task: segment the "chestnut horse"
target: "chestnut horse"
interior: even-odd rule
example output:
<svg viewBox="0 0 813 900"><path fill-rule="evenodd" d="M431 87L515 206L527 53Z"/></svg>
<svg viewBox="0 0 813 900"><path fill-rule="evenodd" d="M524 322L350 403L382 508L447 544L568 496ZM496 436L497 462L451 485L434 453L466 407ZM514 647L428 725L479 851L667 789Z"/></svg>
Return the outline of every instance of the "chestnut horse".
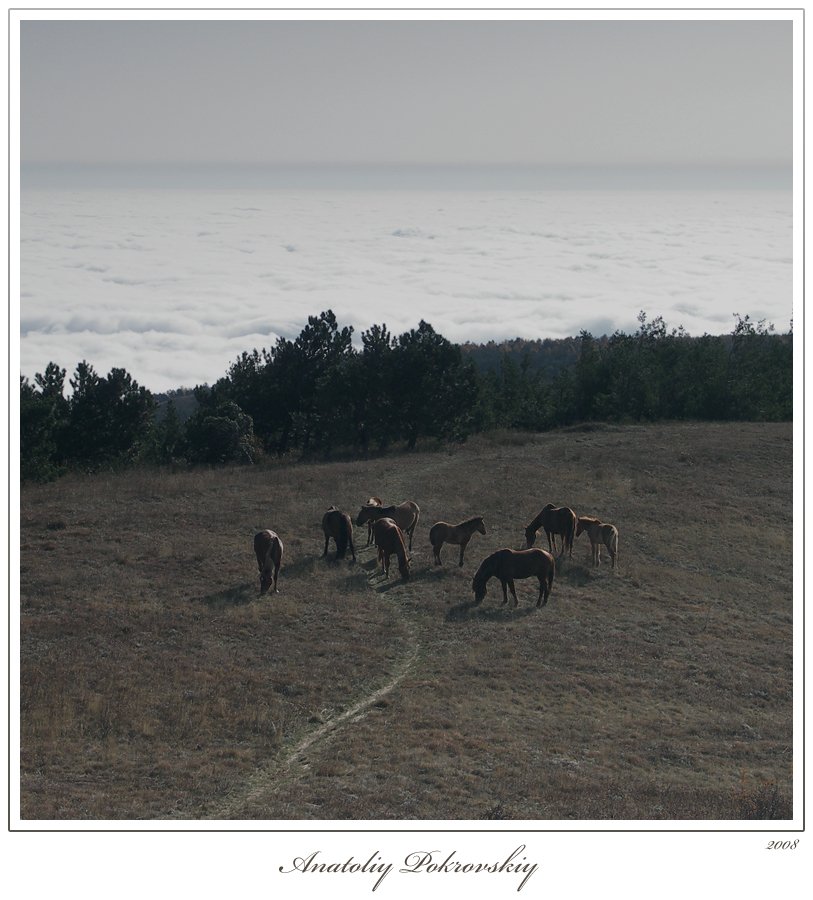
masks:
<svg viewBox="0 0 813 900"><path fill-rule="evenodd" d="M260 595L265 594L273 584L274 592L278 593L277 580L283 554L283 543L277 534L270 530L264 530L257 533L254 538L254 548L259 569L260 587Z"/></svg>
<svg viewBox="0 0 813 900"><path fill-rule="evenodd" d="M325 538L323 557L327 555L329 540L333 538L336 545L336 560L345 558L348 545L353 559L356 560L353 543L353 531L351 517L332 505L323 516L322 525Z"/></svg>
<svg viewBox="0 0 813 900"><path fill-rule="evenodd" d="M433 525L429 533L429 539L434 551L434 559L436 564L441 565L440 551L444 542L460 546L459 564L462 568L466 546L475 532L485 535L486 531L483 516L474 516L454 526L442 521Z"/></svg>
<svg viewBox="0 0 813 900"><path fill-rule="evenodd" d="M618 531L615 525L600 522L597 518L586 516L578 517L576 536L580 535L583 531L587 532L591 545L593 566L600 566L600 557L601 545L604 544L610 553L613 568L615 568L618 551Z"/></svg>
<svg viewBox="0 0 813 900"><path fill-rule="evenodd" d="M399 571L404 580L409 579L409 559L405 548L403 531L392 518L384 517L376 520L373 527L376 545L378 549L378 558L382 568L382 573L388 579L389 573L390 558L393 553L398 557Z"/></svg>
<svg viewBox="0 0 813 900"><path fill-rule="evenodd" d="M513 579L535 576L539 579L539 595L536 606L546 605L551 590L555 572L555 562L552 554L547 551L537 548L516 551L508 548L503 548L490 555L482 562L473 579L472 586L475 596L475 604L479 604L486 595L486 584L490 578L495 577L500 580L504 597L503 606L507 603L507 588L509 588L514 599L514 608L518 603Z"/></svg>
<svg viewBox="0 0 813 900"><path fill-rule="evenodd" d="M555 535L560 535L562 539L562 549L559 555L563 555L566 549L569 550L569 555L572 559L572 547L575 534L577 516L573 510L567 507L556 508L549 502L525 529L525 535L528 549L533 547L538 529L542 526L548 540L549 548L552 552L556 551Z"/></svg>
<svg viewBox="0 0 813 900"><path fill-rule="evenodd" d="M378 506L367 504L362 506L355 523L360 526L366 522L374 521L380 518L391 518L409 538L409 549L412 550L412 537L420 515L420 509L415 502L407 500L396 506Z"/></svg>

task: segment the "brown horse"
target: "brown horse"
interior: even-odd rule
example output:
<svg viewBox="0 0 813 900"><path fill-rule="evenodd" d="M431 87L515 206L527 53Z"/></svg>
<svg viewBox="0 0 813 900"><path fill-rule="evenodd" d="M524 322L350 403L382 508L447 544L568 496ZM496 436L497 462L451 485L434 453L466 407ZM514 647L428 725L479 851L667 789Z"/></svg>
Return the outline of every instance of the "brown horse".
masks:
<svg viewBox="0 0 813 900"><path fill-rule="evenodd" d="M350 517L332 505L323 516L322 525L325 537L323 557L327 555L328 546L330 538L334 539L336 546L336 560L345 558L348 545L353 559L356 560L353 542L353 529Z"/></svg>
<svg viewBox="0 0 813 900"><path fill-rule="evenodd" d="M600 522L597 518L586 516L578 517L576 536L580 535L583 531L587 532L591 545L593 566L600 566L600 557L601 545L604 544L610 553L613 568L615 568L618 551L618 531L615 525Z"/></svg>
<svg viewBox="0 0 813 900"><path fill-rule="evenodd" d="M368 528L367 545L368 547L374 542L373 529L373 520L369 520L367 523ZM382 506L383 502L380 497L372 496L366 502L365 506L374 506L378 507Z"/></svg>
<svg viewBox="0 0 813 900"><path fill-rule="evenodd" d="M550 502L540 512L530 524L525 528L525 535L528 549L533 547L538 529L542 526L547 537L550 550L555 553L556 549L555 535L560 535L562 539L562 549L559 555L563 555L566 549L569 550L569 555L572 559L572 547L575 534L577 516L573 510L567 507L555 508Z"/></svg>
<svg viewBox="0 0 813 900"><path fill-rule="evenodd" d="M257 533L254 538L254 548L259 569L260 587L260 595L265 594L273 584L274 592L278 593L277 580L283 554L283 543L277 534L270 530L264 530Z"/></svg>
<svg viewBox="0 0 813 900"><path fill-rule="evenodd" d="M486 534L483 516L475 516L454 526L442 521L433 525L429 533L429 539L434 551L434 559L436 564L441 565L440 551L444 542L460 546L459 566L462 567L466 546L475 532Z"/></svg>
<svg viewBox="0 0 813 900"><path fill-rule="evenodd" d="M374 526L375 543L378 548L378 558L382 568L382 573L388 579L389 573L390 558L393 553L398 557L399 571L404 580L409 579L409 559L405 548L403 531L392 518L383 517L376 520Z"/></svg>
<svg viewBox="0 0 813 900"><path fill-rule="evenodd" d="M369 521L374 521L380 518L392 518L409 538L409 549L412 550L412 537L420 515L420 509L415 502L407 500L396 506L376 506L368 504L361 507L355 524L359 526Z"/></svg>
<svg viewBox="0 0 813 900"><path fill-rule="evenodd" d="M506 547L490 555L482 562L473 579L472 586L475 596L475 604L479 604L486 595L486 583L492 577L496 577L500 580L504 597L503 606L507 603L507 586L510 590L516 607L518 602L513 579L535 576L539 579L539 595L536 606L546 605L555 575L555 562L551 553L538 548L515 551Z"/></svg>

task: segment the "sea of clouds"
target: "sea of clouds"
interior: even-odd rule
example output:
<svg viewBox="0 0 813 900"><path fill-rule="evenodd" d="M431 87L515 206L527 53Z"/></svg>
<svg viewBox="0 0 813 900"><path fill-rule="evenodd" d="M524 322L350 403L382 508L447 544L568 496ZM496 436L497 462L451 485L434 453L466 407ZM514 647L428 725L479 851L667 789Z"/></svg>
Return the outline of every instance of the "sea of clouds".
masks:
<svg viewBox="0 0 813 900"><path fill-rule="evenodd" d="M359 334L373 323L385 323L396 335L426 320L447 338L458 342L572 336L585 329L597 335L636 328L640 309L694 334L731 332L735 313L768 320L786 332L792 315L792 196L789 190L473 191L174 189L30 189L21 194L20 369L29 378L53 360L71 372L83 358L105 375L113 365L126 368L139 383L155 391L216 381L243 350L272 346L278 336L296 337L309 316L330 308Z"/></svg>

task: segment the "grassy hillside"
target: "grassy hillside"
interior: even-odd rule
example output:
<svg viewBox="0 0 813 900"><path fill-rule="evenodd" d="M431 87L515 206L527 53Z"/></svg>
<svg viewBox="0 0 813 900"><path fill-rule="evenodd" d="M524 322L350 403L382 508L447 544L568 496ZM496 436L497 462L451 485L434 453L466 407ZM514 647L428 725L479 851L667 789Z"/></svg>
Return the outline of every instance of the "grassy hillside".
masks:
<svg viewBox="0 0 813 900"><path fill-rule="evenodd" d="M584 428L539 435L482 437L454 449L327 465L264 466L208 472L77 478L23 489L21 523L21 650L22 816L26 818L129 818L396 819L774 818L791 816L792 425L788 423ZM505 608L495 580L481 606L472 606L471 578L480 560L499 546L523 546L523 527L549 501L619 526L619 569L591 569L587 536L578 538L573 558L560 563L549 604L536 609L536 580L518 582L519 608ZM357 563L322 559L321 515L333 503L354 515L372 493L391 503L413 498L421 507L409 582L380 580L364 529L356 529ZM488 534L473 537L462 570L447 546L442 569L433 565L427 530L438 519L454 522L484 514ZM277 530L286 544L278 594L258 598L252 534L265 526Z"/></svg>

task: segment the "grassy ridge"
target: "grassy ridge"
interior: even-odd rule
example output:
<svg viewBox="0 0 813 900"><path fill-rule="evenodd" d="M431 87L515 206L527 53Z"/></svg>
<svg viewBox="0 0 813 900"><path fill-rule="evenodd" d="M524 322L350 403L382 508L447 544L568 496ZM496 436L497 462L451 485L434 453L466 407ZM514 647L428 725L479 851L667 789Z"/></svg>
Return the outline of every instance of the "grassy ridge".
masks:
<svg viewBox="0 0 813 900"><path fill-rule="evenodd" d="M790 816L791 778L792 493L790 423L587 428L540 435L480 438L453 450L344 463L65 479L56 484L23 488L21 523L22 814L24 818L528 818L762 818ZM502 608L498 582L492 581L482 606L471 607L471 575L482 557L501 546L522 546L523 525L549 500L616 523L620 533L620 569L590 569L587 537L579 538L573 560L561 563L548 607L535 609L536 582L518 582L519 609ZM321 514L332 502L353 514L371 493L391 503L411 498L421 505L410 582L379 580L364 529L356 529L357 564L322 560ZM444 549L444 568L433 567L427 529L438 518L453 522L484 514L488 535L473 537L462 571L455 566L456 548ZM259 527L273 527L286 543L279 595L258 599L251 539Z"/></svg>

